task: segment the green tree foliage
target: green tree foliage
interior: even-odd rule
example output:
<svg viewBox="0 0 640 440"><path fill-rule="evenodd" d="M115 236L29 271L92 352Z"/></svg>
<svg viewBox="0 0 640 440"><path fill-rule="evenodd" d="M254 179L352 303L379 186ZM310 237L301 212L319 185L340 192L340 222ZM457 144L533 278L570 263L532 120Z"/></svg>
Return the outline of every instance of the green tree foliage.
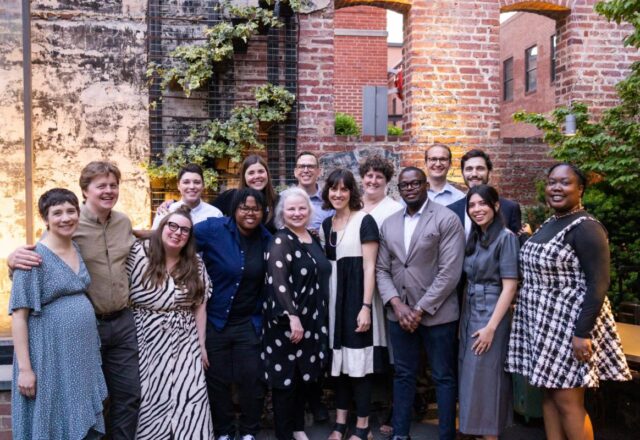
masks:
<svg viewBox="0 0 640 440"><path fill-rule="evenodd" d="M640 266L640 156L640 63L636 62L631 67L630 75L615 86L621 102L616 106L605 110L597 120L590 115L588 107L582 103L574 102L570 108L562 107L556 109L548 116L532 113L518 112L513 116L516 121L533 124L544 133L544 141L552 147L550 154L557 160L574 163L588 174L590 182L584 197L584 204L608 229L612 253L612 273L614 281L618 276L624 276L623 283L628 297L615 299L638 299L640 284L636 274L626 275L616 273L619 266ZM640 1L613 0L598 3L594 9L610 21L630 23L633 27L631 33L624 38L625 45L640 49ZM571 137L565 136L562 131L564 120L569 111L576 116L577 134Z"/></svg>

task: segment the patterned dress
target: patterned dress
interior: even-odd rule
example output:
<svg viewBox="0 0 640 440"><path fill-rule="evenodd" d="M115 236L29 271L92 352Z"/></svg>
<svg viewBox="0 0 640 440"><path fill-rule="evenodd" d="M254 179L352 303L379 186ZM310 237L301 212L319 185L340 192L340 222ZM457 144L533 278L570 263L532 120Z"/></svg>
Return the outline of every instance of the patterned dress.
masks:
<svg viewBox="0 0 640 440"><path fill-rule="evenodd" d="M328 283L320 278L329 279L331 271L331 265L323 254L320 244L313 240L309 244L301 242L294 233L286 229L281 229L274 236L268 255L268 273L269 297L265 305L264 353L266 377L270 386L276 388L289 388L293 385L292 380L298 371L304 382L314 382L321 376L328 361L328 330L326 325L328 296ZM285 312L299 316L304 332L303 339L296 344L290 343L290 324Z"/></svg>
<svg viewBox="0 0 640 440"><path fill-rule="evenodd" d="M582 387L597 387L600 380L627 380L631 378L611 310L608 298L606 298L591 333L593 355L588 362L580 362L573 356L572 342L573 330L581 310L586 290L586 279L574 249L565 242L565 234L584 221L596 221L590 217L582 216L572 222L546 243L534 243L531 239L523 245L519 256L523 274L523 284L517 300L510 339L506 367L507 372L517 373L527 377L530 384L537 387L563 389Z"/></svg>
<svg viewBox="0 0 640 440"><path fill-rule="evenodd" d="M130 282L130 295L136 327L139 350L141 400L136 439L141 440L192 440L208 440L213 438L213 430L199 343L193 308L197 305L185 298L185 293L175 285L171 276L161 286L155 288L142 280L149 263L147 245L137 241L132 247L127 264ZM201 261L199 269L205 284L206 299L210 296L210 281Z"/></svg>
<svg viewBox="0 0 640 440"><path fill-rule="evenodd" d="M331 230L332 218L327 218L323 223L323 229L326 255L332 265L329 302L329 341L332 354L331 376L338 376L345 374L351 377L361 377L373 373L383 372L389 364L382 306L379 295L374 295L371 317L372 324L368 332L356 333L357 316L362 308L364 296L364 279L362 243L369 242L378 242L379 238L378 226L372 216L362 211L354 211L344 230L337 232Z"/></svg>
<svg viewBox="0 0 640 440"><path fill-rule="evenodd" d="M100 343L94 309L85 293L90 282L90 276L79 252L80 266L79 272L75 273L62 259L43 244L38 243L35 250L42 258L41 265L28 271L17 270L14 274L9 309L9 313L21 308L31 309L28 321L29 356L36 379L36 398L28 398L19 393L17 383L19 365L14 355L12 394L12 421L13 439L78 440L88 438L98 438L105 433L102 402L107 396L107 389L101 368Z"/></svg>

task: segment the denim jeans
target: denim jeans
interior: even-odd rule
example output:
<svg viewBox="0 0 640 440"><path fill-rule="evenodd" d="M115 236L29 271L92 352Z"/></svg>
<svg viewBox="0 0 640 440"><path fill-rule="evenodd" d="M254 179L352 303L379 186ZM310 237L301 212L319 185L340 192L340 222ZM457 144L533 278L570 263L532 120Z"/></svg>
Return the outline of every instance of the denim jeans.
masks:
<svg viewBox="0 0 640 440"><path fill-rule="evenodd" d="M389 321L391 343L393 347L395 359L395 364L392 423L395 436L408 436L412 417L412 410L416 388L416 383L421 346L425 349L435 385L439 424L439 440L454 440L456 435L455 421L456 415L457 382L456 373L457 351L456 335L457 329L457 321L428 327L420 324L414 333L405 332L397 322Z"/></svg>

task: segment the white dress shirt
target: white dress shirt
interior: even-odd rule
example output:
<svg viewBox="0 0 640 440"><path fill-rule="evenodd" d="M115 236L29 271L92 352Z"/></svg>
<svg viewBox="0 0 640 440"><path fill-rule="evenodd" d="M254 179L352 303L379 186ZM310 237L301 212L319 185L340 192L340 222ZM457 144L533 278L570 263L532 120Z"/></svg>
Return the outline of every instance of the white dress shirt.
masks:
<svg viewBox="0 0 640 440"><path fill-rule="evenodd" d="M418 212L417 212L412 216L408 214L405 207L404 220L404 238L405 252L408 254L409 249L412 236L415 230L423 212L429 200L427 199Z"/></svg>

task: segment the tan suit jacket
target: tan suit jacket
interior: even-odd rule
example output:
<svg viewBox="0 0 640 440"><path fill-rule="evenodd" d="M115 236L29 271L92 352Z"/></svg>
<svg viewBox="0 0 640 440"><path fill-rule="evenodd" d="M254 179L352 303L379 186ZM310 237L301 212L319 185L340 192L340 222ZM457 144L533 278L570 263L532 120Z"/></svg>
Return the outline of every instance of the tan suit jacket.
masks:
<svg viewBox="0 0 640 440"><path fill-rule="evenodd" d="M464 230L457 216L448 208L428 200L412 236L408 252L405 252L404 237L404 220L405 210L400 210L386 219L380 229L380 242L376 268L377 287L384 304L389 305L389 301L396 296L413 309L417 304L424 312L421 324L427 326L442 324L454 321L459 318L459 308L456 293L456 286L461 274L464 257ZM398 321L390 306L387 310L387 318L393 321Z"/></svg>

